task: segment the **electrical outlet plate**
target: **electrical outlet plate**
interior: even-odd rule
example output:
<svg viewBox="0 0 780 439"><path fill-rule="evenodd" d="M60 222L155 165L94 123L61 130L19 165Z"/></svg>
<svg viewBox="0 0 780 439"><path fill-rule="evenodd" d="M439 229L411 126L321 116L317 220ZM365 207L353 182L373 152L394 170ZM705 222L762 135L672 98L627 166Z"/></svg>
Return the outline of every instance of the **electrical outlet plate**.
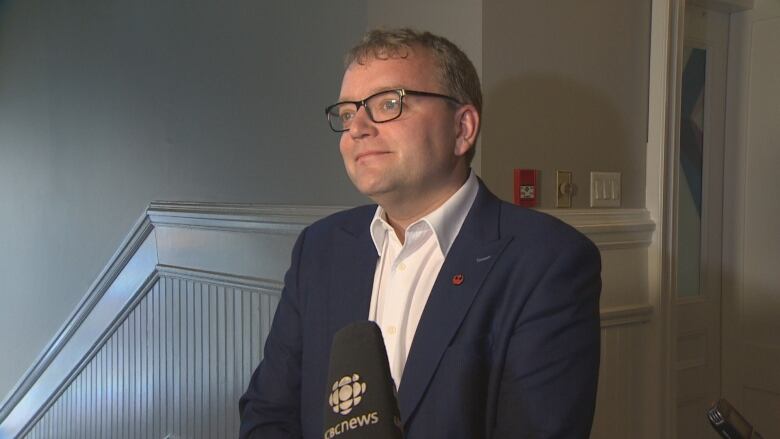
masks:
<svg viewBox="0 0 780 439"><path fill-rule="evenodd" d="M574 190L573 183L573 175L572 171L568 171L556 170L556 186L557 190L556 205L557 208L569 208L573 205L571 199Z"/></svg>
<svg viewBox="0 0 780 439"><path fill-rule="evenodd" d="M590 207L621 207L621 172L590 172Z"/></svg>

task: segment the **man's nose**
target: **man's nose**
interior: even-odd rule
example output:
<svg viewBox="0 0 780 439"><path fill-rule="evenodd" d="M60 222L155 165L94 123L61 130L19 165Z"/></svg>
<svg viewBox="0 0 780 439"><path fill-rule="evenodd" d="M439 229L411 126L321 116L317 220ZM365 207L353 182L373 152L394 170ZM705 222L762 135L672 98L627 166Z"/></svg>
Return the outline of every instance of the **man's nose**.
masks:
<svg viewBox="0 0 780 439"><path fill-rule="evenodd" d="M375 134L376 130L376 126L369 116L367 109L361 106L355 114L351 122L349 133L353 138L361 138Z"/></svg>

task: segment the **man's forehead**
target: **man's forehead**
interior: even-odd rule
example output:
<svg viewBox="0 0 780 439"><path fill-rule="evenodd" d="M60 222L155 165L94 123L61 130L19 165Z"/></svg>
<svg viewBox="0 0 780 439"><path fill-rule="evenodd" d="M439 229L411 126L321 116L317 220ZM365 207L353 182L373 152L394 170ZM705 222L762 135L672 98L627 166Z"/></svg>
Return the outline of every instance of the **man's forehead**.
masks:
<svg viewBox="0 0 780 439"><path fill-rule="evenodd" d="M437 69L431 65L434 61L432 57L418 50L403 57L399 56L384 58L373 57L354 61L347 67L343 78L339 100L358 100L384 90L400 88L431 88L431 82L438 85Z"/></svg>
<svg viewBox="0 0 780 439"><path fill-rule="evenodd" d="M377 59L380 60L384 60L398 58L406 58L415 52L419 52L423 51L422 48L408 45L398 45L400 46L384 47L369 47L357 53L350 64L355 63L360 64Z"/></svg>

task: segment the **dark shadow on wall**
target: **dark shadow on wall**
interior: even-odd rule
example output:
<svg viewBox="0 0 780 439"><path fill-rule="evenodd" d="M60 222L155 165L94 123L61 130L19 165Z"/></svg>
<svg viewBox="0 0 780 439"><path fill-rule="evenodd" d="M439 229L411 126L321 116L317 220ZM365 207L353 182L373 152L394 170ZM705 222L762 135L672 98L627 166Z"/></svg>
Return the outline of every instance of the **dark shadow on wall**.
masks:
<svg viewBox="0 0 780 439"><path fill-rule="evenodd" d="M645 132L629 137L628 115L621 114L610 98L594 88L565 77L540 73L531 73L501 82L486 91L483 119L482 160L483 177L494 192L505 200L512 201L512 169L521 167L541 170L540 207L551 208L555 206L555 169L574 171L574 182L578 189L572 201L575 208L589 207L589 171L623 171L622 179L623 207L640 207L644 206L645 152Z"/></svg>

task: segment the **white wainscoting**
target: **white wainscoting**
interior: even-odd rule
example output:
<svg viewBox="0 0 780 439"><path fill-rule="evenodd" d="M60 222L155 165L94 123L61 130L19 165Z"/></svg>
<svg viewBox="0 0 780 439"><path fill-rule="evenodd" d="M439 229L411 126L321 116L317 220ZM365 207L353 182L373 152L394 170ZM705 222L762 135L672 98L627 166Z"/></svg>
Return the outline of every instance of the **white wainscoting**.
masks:
<svg viewBox="0 0 780 439"><path fill-rule="evenodd" d="M238 424L237 402L258 362L282 286L281 282L295 238L304 226L341 208L153 202L68 321L0 407L0 438L95 438L236 437ZM650 336L647 323L654 315L647 299L647 250L654 228L647 211L638 209L548 211L586 233L601 248L603 265L601 377L593 438L636 437L639 415L632 402L643 397L642 383L649 372L643 369L643 348Z"/></svg>
<svg viewBox="0 0 780 439"><path fill-rule="evenodd" d="M655 385L653 377L656 371L648 369L647 355L658 355L649 350L652 328L647 324L654 315L653 308L648 301L648 275L647 252L655 227L645 209L589 209L585 210L550 210L545 212L556 216L577 228L595 242L601 251L603 288L601 299L601 361L596 412L591 437L595 439L617 439L645 437L643 414L640 409L642 401L652 397L647 386ZM653 401L645 401L646 405L652 405Z"/></svg>

